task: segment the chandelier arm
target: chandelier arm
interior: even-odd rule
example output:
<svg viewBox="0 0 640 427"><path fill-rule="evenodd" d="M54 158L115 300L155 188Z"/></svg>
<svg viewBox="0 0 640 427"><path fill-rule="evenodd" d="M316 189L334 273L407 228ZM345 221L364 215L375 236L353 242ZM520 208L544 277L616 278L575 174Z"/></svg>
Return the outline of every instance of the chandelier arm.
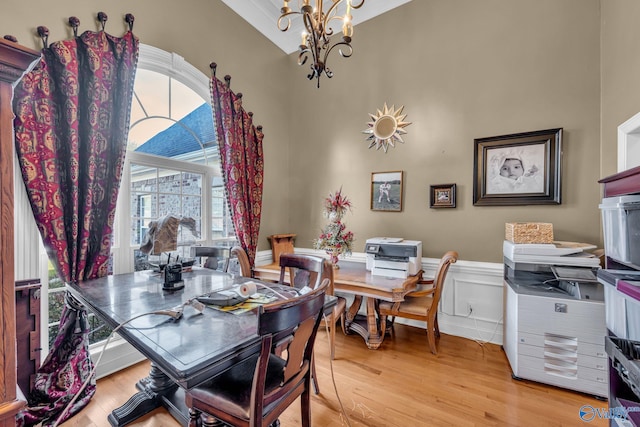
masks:
<svg viewBox="0 0 640 427"><path fill-rule="evenodd" d="M310 50L307 48L300 51L298 58L298 65L301 66L305 64L308 58Z"/></svg>
<svg viewBox="0 0 640 427"><path fill-rule="evenodd" d="M284 32L288 31L291 25L291 20L290 15L300 14L300 12L290 11L291 12L284 13L280 16L277 22L277 26L280 31ZM286 26L283 27L282 24L285 20L286 17Z"/></svg>
<svg viewBox="0 0 640 427"><path fill-rule="evenodd" d="M333 0L329 3L326 13L323 9L324 0L315 0L315 11L308 0L304 2L299 11L293 11L288 6L289 0L285 0L277 24L280 31L288 31L291 27L291 15L300 15L305 29L303 34L298 57L298 65L304 65L311 58L310 71L307 77L311 80L316 78L318 88L321 74L324 74L329 78L333 77L333 72L327 65L328 58L332 50L337 47L341 56L347 58L352 55L353 49L351 45L352 28L350 9L358 9L363 6L366 0ZM333 43L331 39L335 31L331 26L335 20L344 20L342 28L343 35L340 41ZM346 4L346 11L343 17L338 14L338 4Z"/></svg>
<svg viewBox="0 0 640 427"><path fill-rule="evenodd" d="M323 24L326 34L329 36L333 34L333 30L329 25L331 21L336 20L341 20L345 17L337 15L337 7L342 1L337 1L331 5L325 15L323 12Z"/></svg>
<svg viewBox="0 0 640 427"><path fill-rule="evenodd" d="M353 49L350 43L350 39L349 41L343 40L344 41L337 42L325 51L325 53L323 59L324 63L326 64L328 56L333 49L339 46L345 46L348 48L344 53L342 49L343 48L339 48L339 52L341 56L345 58L349 58L352 54L353 53Z"/></svg>
<svg viewBox="0 0 640 427"><path fill-rule="evenodd" d="M325 67L323 71L327 78L332 78L334 74L330 68L326 67ZM318 86L319 88L319 85Z"/></svg>
<svg viewBox="0 0 640 427"><path fill-rule="evenodd" d="M317 23L315 18L312 13L307 13L302 12L298 13L301 14L303 19L303 23L306 30L309 34L312 34L316 32L315 30L317 26Z"/></svg>

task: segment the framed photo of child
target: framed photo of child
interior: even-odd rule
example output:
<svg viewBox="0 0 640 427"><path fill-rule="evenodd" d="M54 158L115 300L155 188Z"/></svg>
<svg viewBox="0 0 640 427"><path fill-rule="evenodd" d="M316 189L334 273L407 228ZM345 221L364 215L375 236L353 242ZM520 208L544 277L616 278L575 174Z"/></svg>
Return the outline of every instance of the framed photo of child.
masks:
<svg viewBox="0 0 640 427"><path fill-rule="evenodd" d="M474 182L473 201L474 205L505 206L512 205L561 204L562 128L538 131L476 139L474 141Z"/></svg>

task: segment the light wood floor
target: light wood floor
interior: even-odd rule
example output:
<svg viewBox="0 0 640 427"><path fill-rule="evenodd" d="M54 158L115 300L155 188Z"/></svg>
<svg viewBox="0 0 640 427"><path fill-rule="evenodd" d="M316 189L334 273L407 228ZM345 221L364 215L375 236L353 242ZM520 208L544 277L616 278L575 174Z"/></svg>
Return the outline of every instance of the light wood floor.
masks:
<svg viewBox="0 0 640 427"><path fill-rule="evenodd" d="M345 426L360 427L395 426L399 427L416 426L571 426L586 425L599 427L609 425L606 421L598 418L588 423L580 420L579 411L584 404L597 409L607 407L607 403L587 395L527 381L512 379L507 359L500 346L489 344L482 346L471 340L442 334L439 344L439 354L435 356L429 353L424 330L397 324L395 337L387 337L379 350L368 350L360 336L336 334L336 358L333 362L335 382L346 415L341 414L340 405L333 387L328 352L327 333L323 330L319 331L316 346L316 367L322 394L312 396L312 420L314 426L322 427ZM66 427L108 426L107 413L124 403L136 390L134 384L148 373L149 364L144 362L99 381L96 394L89 405L80 413L61 426ZM157 409L131 426L176 427L180 425L163 409ZM296 401L280 419L282 427L300 426L299 405Z"/></svg>

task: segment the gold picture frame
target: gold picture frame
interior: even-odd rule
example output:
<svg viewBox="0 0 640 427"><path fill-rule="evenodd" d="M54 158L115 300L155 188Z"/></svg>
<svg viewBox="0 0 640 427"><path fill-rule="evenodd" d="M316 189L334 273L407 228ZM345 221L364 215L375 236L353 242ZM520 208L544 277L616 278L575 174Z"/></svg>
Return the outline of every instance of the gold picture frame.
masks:
<svg viewBox="0 0 640 427"><path fill-rule="evenodd" d="M456 185L454 182L453 184L430 185L430 208L456 208Z"/></svg>

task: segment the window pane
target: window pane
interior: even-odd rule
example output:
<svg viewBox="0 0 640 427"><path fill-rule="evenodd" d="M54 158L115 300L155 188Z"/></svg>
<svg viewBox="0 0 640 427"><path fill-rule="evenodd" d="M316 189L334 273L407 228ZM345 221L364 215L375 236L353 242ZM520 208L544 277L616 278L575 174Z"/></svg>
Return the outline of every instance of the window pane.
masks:
<svg viewBox="0 0 640 427"><path fill-rule="evenodd" d="M104 323L93 314L90 312L88 317L89 323L89 344L93 344L107 339L113 330Z"/></svg>
<svg viewBox="0 0 640 427"><path fill-rule="evenodd" d="M183 184L182 193L196 195L200 196L202 193L202 188L203 178L202 174L198 174L185 172L183 174Z"/></svg>
<svg viewBox="0 0 640 427"><path fill-rule="evenodd" d="M206 101L208 106L208 100L203 100L198 94L180 82L174 79L171 79L171 116L177 120L181 120L201 105Z"/></svg>
<svg viewBox="0 0 640 427"><path fill-rule="evenodd" d="M48 296L49 302L49 323L59 322L63 307L64 307L64 297L65 293L64 291L54 292L50 291Z"/></svg>
<svg viewBox="0 0 640 427"><path fill-rule="evenodd" d="M132 218L131 227L131 245L140 245L148 229L148 223L151 219Z"/></svg>
<svg viewBox="0 0 640 427"><path fill-rule="evenodd" d="M202 198L197 196L184 196L182 199L182 215L193 218L201 218L201 202Z"/></svg>
<svg viewBox="0 0 640 427"><path fill-rule="evenodd" d="M131 188L133 191L146 192L157 192L157 168L134 164L131 164Z"/></svg>
<svg viewBox="0 0 640 427"><path fill-rule="evenodd" d="M134 87L137 96L132 100L132 112L131 110L132 123L137 120L146 116L169 116L169 107L170 93L169 91L170 77L165 75L151 70L137 69Z"/></svg>
<svg viewBox="0 0 640 427"><path fill-rule="evenodd" d="M200 231L201 227L201 220L196 220L195 230L197 233L197 235L192 232L189 228L183 226L179 227L178 232L178 245L191 246L196 243L196 241L199 237L201 235Z"/></svg>
<svg viewBox="0 0 640 427"><path fill-rule="evenodd" d="M181 190L181 172L173 170L159 169L158 172L158 184L159 186L158 191L162 193L171 193L180 194Z"/></svg>
<svg viewBox="0 0 640 427"><path fill-rule="evenodd" d="M158 196L159 202L159 212L160 216L168 214L173 213L177 215L181 215L181 197L178 195L161 194Z"/></svg>

